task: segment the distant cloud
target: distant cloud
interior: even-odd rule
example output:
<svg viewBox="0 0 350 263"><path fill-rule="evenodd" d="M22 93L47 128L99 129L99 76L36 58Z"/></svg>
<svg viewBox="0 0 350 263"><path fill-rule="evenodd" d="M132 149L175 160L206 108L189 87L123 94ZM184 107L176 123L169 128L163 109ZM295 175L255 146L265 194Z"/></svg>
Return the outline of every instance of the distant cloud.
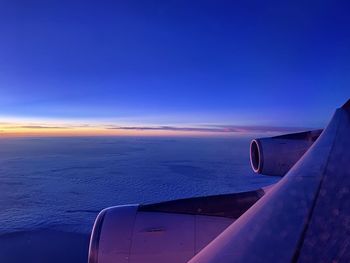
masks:
<svg viewBox="0 0 350 263"><path fill-rule="evenodd" d="M106 128L108 129L127 130L150 130L169 131L188 131L207 132L216 132L220 131L220 129L214 128L215 127L211 128L191 127L185 127L165 126L157 126L153 127L149 126L140 126L142 127L134 126L123 126L121 127L116 127Z"/></svg>
<svg viewBox="0 0 350 263"><path fill-rule="evenodd" d="M260 125L262 126L256 125L248 125L244 126L234 125L209 125L209 127L216 127L216 128L224 130L228 132L295 132L308 130L312 130L314 128L306 127L292 127L280 126L276 126Z"/></svg>
<svg viewBox="0 0 350 263"><path fill-rule="evenodd" d="M263 132L261 133L270 132L296 132L298 131L311 130L307 128L295 127L286 127L264 126L246 126L224 125L209 125L204 127L188 127L166 126L122 126L110 127L106 129L127 130L136 130L143 131L147 130L156 131L172 131L205 132L231 133L254 132Z"/></svg>
<svg viewBox="0 0 350 263"><path fill-rule="evenodd" d="M16 123L4 122L0 123L0 135L9 134L74 134L95 134L99 135L140 134L162 134L163 131L166 134L180 134L185 135L187 132L189 135L194 134L198 135L202 134L206 135L213 134L231 135L236 134L250 134L248 133L278 135L283 134L311 130L313 129L302 127L267 126L249 125L223 125L217 124L185 125L181 126L173 125L145 125L141 126L133 125L128 126L124 125L101 123L36 123Z"/></svg>
<svg viewBox="0 0 350 263"><path fill-rule="evenodd" d="M34 125L27 125L23 126L19 126L15 128L19 128L32 129L66 129L69 127L61 126L50 126Z"/></svg>

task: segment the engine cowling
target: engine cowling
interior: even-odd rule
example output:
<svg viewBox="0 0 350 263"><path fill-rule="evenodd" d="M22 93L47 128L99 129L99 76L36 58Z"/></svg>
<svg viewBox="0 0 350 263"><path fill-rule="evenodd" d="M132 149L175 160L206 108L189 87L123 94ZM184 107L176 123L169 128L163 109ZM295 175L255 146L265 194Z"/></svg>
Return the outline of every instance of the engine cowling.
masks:
<svg viewBox="0 0 350 263"><path fill-rule="evenodd" d="M170 263L186 262L201 250L238 218L263 196L268 189L260 189L253 191L239 193L188 198L146 205L130 205L118 206L105 209L100 213L95 221L91 237L89 251L89 263L139 263L146 262L161 263L165 262Z"/></svg>
<svg viewBox="0 0 350 263"><path fill-rule="evenodd" d="M290 134L266 138L260 138L252 140L250 147L250 160L252 168L255 173L269 175L280 176L284 176L292 167L305 153L317 139L323 131L321 130L310 131Z"/></svg>

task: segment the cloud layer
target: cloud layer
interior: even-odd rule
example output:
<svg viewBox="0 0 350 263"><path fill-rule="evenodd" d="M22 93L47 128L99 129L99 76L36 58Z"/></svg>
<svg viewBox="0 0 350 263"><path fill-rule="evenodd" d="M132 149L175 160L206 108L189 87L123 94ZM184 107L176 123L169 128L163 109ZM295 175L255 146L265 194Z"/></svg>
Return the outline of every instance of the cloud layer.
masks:
<svg viewBox="0 0 350 263"><path fill-rule="evenodd" d="M131 135L140 136L147 135L158 136L198 136L210 136L256 134L278 135L282 134L312 130L312 128L298 127L248 125L226 125L214 124L182 125L122 125L115 123L61 123L31 122L27 123L23 122L0 122L0 131L2 136L14 136L18 135L25 136L29 136L33 135L38 136L45 135L56 136L68 136L72 135L77 136L104 136Z"/></svg>
<svg viewBox="0 0 350 263"><path fill-rule="evenodd" d="M170 131L193 132L200 132L229 133L240 133L259 132L263 133L268 132L296 132L300 131L311 130L309 128L301 127L287 127L265 126L246 126L224 125L207 125L209 126L197 127L189 127L167 126L119 126L107 128L107 129L122 130L126 130L149 131Z"/></svg>

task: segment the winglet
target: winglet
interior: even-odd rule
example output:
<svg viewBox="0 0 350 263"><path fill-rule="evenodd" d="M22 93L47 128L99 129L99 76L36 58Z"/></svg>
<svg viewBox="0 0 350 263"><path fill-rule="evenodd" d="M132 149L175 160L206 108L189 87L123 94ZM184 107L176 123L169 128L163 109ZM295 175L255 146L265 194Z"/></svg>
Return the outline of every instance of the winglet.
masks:
<svg viewBox="0 0 350 263"><path fill-rule="evenodd" d="M350 99L341 107L346 110L350 110Z"/></svg>

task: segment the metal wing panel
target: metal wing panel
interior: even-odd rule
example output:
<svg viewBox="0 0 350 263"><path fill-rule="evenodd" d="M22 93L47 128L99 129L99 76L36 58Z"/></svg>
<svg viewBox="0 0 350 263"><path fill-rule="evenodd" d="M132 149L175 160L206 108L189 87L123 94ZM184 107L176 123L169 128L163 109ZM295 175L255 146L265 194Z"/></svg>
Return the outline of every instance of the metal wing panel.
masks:
<svg viewBox="0 0 350 263"><path fill-rule="evenodd" d="M328 126L317 141L300 160L276 186L272 189L227 229L190 261L190 263L208 263L243 262L247 263L252 262L290 262L294 260L297 255L297 250L300 245L303 234L312 213L315 202L319 192L323 176L327 166L328 160L334 145L339 125L345 117L343 109L338 109Z"/></svg>
<svg viewBox="0 0 350 263"><path fill-rule="evenodd" d="M138 211L155 212L178 213L184 214L201 215L235 218L235 219L241 216L245 212L264 195L266 191L263 189L256 189L258 190L229 194L213 195L174 200L140 206Z"/></svg>
<svg viewBox="0 0 350 263"><path fill-rule="evenodd" d="M350 156L350 128L350 111L343 110L341 114L343 115L342 120L339 126L335 142L324 175L313 213L309 223L305 230L305 235L300 245L301 250L298 256L298 262L350 262Z"/></svg>

